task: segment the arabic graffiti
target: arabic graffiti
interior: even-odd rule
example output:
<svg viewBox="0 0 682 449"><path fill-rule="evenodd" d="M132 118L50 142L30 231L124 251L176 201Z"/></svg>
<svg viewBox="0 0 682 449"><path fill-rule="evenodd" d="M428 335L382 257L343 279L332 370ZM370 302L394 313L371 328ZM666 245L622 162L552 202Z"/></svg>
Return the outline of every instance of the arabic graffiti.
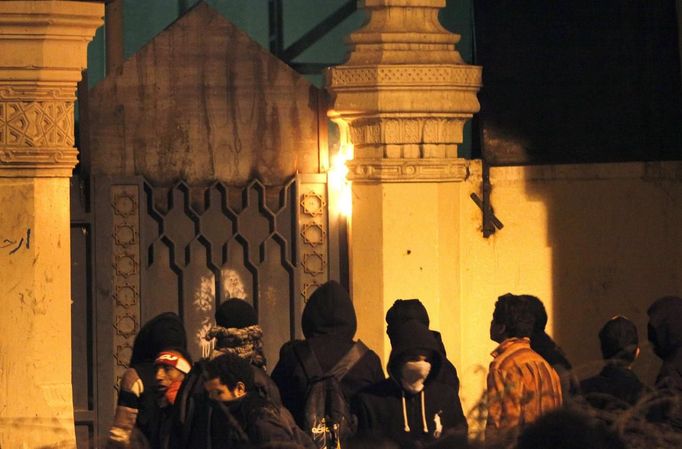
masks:
<svg viewBox="0 0 682 449"><path fill-rule="evenodd" d="M12 239L4 238L0 243L0 250L9 250L10 255L14 254L22 248L24 245L26 249L30 249L31 229L27 228L25 236L21 236L17 239Z"/></svg>

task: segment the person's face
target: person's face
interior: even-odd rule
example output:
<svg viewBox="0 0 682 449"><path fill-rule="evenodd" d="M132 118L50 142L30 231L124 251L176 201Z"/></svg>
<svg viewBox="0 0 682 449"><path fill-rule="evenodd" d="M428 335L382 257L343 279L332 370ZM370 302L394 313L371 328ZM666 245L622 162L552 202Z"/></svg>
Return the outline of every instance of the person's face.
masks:
<svg viewBox="0 0 682 449"><path fill-rule="evenodd" d="M182 382L186 375L174 367L167 365L160 364L156 365L155 376L158 386L159 390L165 390L172 384L177 381Z"/></svg>
<svg viewBox="0 0 682 449"><path fill-rule="evenodd" d="M246 395L246 389L244 383L238 381L235 388L231 389L222 383L219 378L215 378L209 380L204 383L204 387L208 394L209 398L215 401L228 402L238 399Z"/></svg>
<svg viewBox="0 0 682 449"><path fill-rule="evenodd" d="M496 341L494 342L501 343L505 338L505 328L504 324L499 323L492 319L490 326L490 336L491 340Z"/></svg>

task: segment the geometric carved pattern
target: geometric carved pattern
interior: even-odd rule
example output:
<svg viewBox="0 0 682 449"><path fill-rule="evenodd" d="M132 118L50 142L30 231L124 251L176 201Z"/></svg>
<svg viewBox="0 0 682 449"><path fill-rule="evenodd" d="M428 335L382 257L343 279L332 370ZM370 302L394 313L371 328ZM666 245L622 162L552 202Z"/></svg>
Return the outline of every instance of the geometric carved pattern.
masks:
<svg viewBox="0 0 682 449"><path fill-rule="evenodd" d="M248 299L258 309L262 327L270 326L270 335L274 335L270 350L276 355L276 345L294 336L291 305L296 295L296 243L298 229L294 223L298 204L294 178L282 186L268 186L255 178L244 187L229 186L217 181L210 185L189 185L182 181L170 186L156 186L144 181L141 211L141 229L145 230L144 236L140 238L143 258L140 270L144 281L142 293L145 303L163 304L154 310L177 310L183 319L189 335L195 336L207 322L213 322L213 308L227 295ZM205 348L200 346L200 338L193 338L189 349L201 354Z"/></svg>
<svg viewBox="0 0 682 449"><path fill-rule="evenodd" d="M302 214L310 216L319 216L323 215L325 211L326 201L323 195L311 191L303 194L301 198L300 203L302 210Z"/></svg>
<svg viewBox="0 0 682 449"><path fill-rule="evenodd" d="M113 338L114 358L115 360L113 378L118 379L122 377L129 362L132 351L132 346L135 335L140 327L140 303L139 298L140 282L139 217L139 189L137 185L113 185L110 191L110 195L113 224L112 253L113 259L112 263L113 289L112 296L114 333ZM118 388L118 382L113 388Z"/></svg>
<svg viewBox="0 0 682 449"><path fill-rule="evenodd" d="M321 224L315 223L308 223L301 226L301 234L304 243L311 246L315 246L322 245L326 240L326 232Z"/></svg>
<svg viewBox="0 0 682 449"><path fill-rule="evenodd" d="M0 83L0 168L19 170L43 169L47 175L68 176L77 162L77 151L74 147L74 111L75 89L61 86L10 86Z"/></svg>
<svg viewBox="0 0 682 449"><path fill-rule="evenodd" d="M315 252L308 252L303 255L303 259L302 263L304 272L313 276L316 276L325 272L326 264L325 256L319 253Z"/></svg>
<svg viewBox="0 0 682 449"><path fill-rule="evenodd" d="M298 244L300 257L299 280L300 289L299 294L305 303L313 291L328 280L328 273L327 266L329 258L328 230L327 185L324 179L318 179L314 182L306 182L306 178L302 176L299 179L299 234L300 238Z"/></svg>
<svg viewBox="0 0 682 449"><path fill-rule="evenodd" d="M117 285L115 288L115 300L117 305L127 309L133 306L137 305L137 299L139 294L134 286L130 285Z"/></svg>
<svg viewBox="0 0 682 449"><path fill-rule="evenodd" d="M0 106L0 145L7 146L52 147L72 147L74 143L74 127L73 123L74 105L68 102L2 102Z"/></svg>
<svg viewBox="0 0 682 449"><path fill-rule="evenodd" d="M482 67L461 65L440 66L418 65L402 66L384 66L363 68L359 67L337 66L334 71L330 71L332 88L365 86L370 85L415 85L426 84L430 86L435 85L453 85L476 87L480 86L482 81Z"/></svg>

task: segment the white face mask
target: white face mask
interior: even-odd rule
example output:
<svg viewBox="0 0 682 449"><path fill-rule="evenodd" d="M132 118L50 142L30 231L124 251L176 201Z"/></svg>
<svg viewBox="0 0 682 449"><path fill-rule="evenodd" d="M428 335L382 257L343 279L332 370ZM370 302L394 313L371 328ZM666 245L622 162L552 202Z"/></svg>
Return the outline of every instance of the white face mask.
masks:
<svg viewBox="0 0 682 449"><path fill-rule="evenodd" d="M413 394L421 392L424 387L424 383L430 372L431 368L431 363L424 361L408 361L402 366L400 374L400 381L403 388L407 391Z"/></svg>

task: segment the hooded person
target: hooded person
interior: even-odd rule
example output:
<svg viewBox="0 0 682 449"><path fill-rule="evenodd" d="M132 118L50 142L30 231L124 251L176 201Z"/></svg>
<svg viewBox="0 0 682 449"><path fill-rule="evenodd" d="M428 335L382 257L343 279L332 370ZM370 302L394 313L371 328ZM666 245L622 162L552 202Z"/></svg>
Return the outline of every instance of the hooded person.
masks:
<svg viewBox="0 0 682 449"><path fill-rule="evenodd" d="M242 299L230 298L221 303L215 313L216 325L210 328L205 337L211 348L206 358L196 363L181 390L176 407L178 412L173 430L173 448L206 448L210 436L212 405L202 385L206 378L206 367L208 362L226 354L231 354L245 360L253 373L253 394L257 394L277 407L281 407L281 399L277 386L266 373L267 362L263 350L263 331L259 324L256 311L251 304Z"/></svg>
<svg viewBox="0 0 682 449"><path fill-rule="evenodd" d="M166 348L176 348L186 351L187 342L185 330L178 315L168 311L152 318L139 331L134 341L130 363L120 382L118 398L114 419L107 444L108 448L130 448L155 447L160 439L162 415L157 386L155 362L158 354Z"/></svg>
<svg viewBox="0 0 682 449"><path fill-rule="evenodd" d="M390 337L392 348L387 368L389 373L389 378L362 391L353 406L358 418L358 434L390 439L394 441L403 449L434 447L458 447L466 442L467 434L467 422L464 416L458 394L450 385L438 381L444 358L432 333L421 321L409 320L393 326Z"/></svg>
<svg viewBox="0 0 682 449"><path fill-rule="evenodd" d="M315 290L306 303L301 320L301 325L305 340L297 340L286 343L281 347L279 360L272 373L272 378L279 387L283 404L290 410L299 426L305 427L305 407L309 381L301 354L305 352L312 353L322 372L327 373L331 369L355 347L357 343L353 340L356 330L356 317L354 307L346 290L337 281L329 281ZM384 379L379 357L371 350L367 349L341 379L340 384L344 396L349 404L360 389Z"/></svg>
<svg viewBox="0 0 682 449"><path fill-rule="evenodd" d="M579 388L578 381L572 373L572 366L561 347L548 335L545 329L548 321L548 316L544 305L540 299L531 295L519 295L528 301L535 320L531 337L531 349L542 356L558 374L561 382L563 397L567 398L571 395L577 392Z"/></svg>
<svg viewBox="0 0 682 449"><path fill-rule="evenodd" d="M423 324L428 328L430 325L429 313L419 299L397 299L386 314L387 334L390 338L398 327L403 323L411 319L415 319ZM447 358L446 351L439 331L430 330L437 343L439 350L443 356L443 363L439 372L437 380L442 383L449 385L458 392L460 384L456 368Z"/></svg>
<svg viewBox="0 0 682 449"><path fill-rule="evenodd" d="M654 352L663 362L656 380L656 387L659 401L662 405L653 410L650 417L655 421L663 421L671 425L678 431L682 431L682 297L668 296L659 299L652 304L648 310L649 319L648 326L648 339L652 344Z"/></svg>

